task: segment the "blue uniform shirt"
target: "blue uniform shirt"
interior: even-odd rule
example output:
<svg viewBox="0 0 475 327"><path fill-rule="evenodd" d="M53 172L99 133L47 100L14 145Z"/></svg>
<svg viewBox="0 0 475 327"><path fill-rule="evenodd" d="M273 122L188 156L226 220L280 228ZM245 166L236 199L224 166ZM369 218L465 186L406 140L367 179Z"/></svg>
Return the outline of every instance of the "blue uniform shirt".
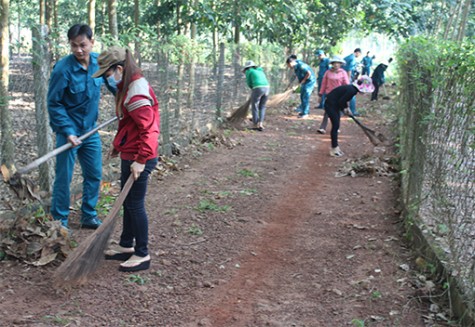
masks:
<svg viewBox="0 0 475 327"><path fill-rule="evenodd" d="M330 59L328 58L322 58L324 59L320 60L319 64L318 79L322 81L325 73L329 68L330 63Z"/></svg>
<svg viewBox="0 0 475 327"><path fill-rule="evenodd" d="M355 71L357 63L355 55L353 53L344 58L344 60L346 63L344 67L345 71L354 73L353 72Z"/></svg>
<svg viewBox="0 0 475 327"><path fill-rule="evenodd" d="M98 70L97 53L90 53L90 62L87 70L79 63L73 54L67 56L61 59L54 67L50 77L48 95L47 97L50 125L54 132L62 134L66 136L73 135L79 136L95 127L98 116L98 109L100 97L100 89L103 82L103 78L92 78L91 76Z"/></svg>
<svg viewBox="0 0 475 327"><path fill-rule="evenodd" d="M306 83L311 83L311 82L315 83L316 79L315 75L313 71L309 65L300 60L296 60L297 63L294 68L295 73L300 83L310 70L311 76L307 79Z"/></svg>

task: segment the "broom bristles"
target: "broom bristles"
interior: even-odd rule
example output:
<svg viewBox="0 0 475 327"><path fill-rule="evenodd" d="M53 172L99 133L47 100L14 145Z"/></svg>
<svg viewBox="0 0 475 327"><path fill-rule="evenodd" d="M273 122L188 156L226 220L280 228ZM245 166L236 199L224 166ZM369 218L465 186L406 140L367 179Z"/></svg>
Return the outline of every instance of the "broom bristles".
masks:
<svg viewBox="0 0 475 327"><path fill-rule="evenodd" d="M229 123L237 124L241 123L247 116L251 100L250 97L245 103L232 112L232 113L228 118Z"/></svg>
<svg viewBox="0 0 475 327"><path fill-rule="evenodd" d="M114 230L116 222L116 218L125 199L134 181L133 174L131 174L122 189L107 217L102 224L77 247L66 259L55 272L53 276L53 284L57 287L79 285L86 283L90 275L98 269L104 257L104 251L108 245L108 241Z"/></svg>
<svg viewBox="0 0 475 327"><path fill-rule="evenodd" d="M275 107L281 105L281 104L289 99L291 95L294 91L293 89L290 89L282 93L276 94L270 97L268 101L267 102L267 107Z"/></svg>
<svg viewBox="0 0 475 327"><path fill-rule="evenodd" d="M71 253L55 272L53 276L54 284L57 287L68 285L80 285L86 283L89 276L97 270L102 262L104 257L104 252L108 244L109 239L113 232L115 227L116 220L115 217L105 220L97 230L96 230Z"/></svg>

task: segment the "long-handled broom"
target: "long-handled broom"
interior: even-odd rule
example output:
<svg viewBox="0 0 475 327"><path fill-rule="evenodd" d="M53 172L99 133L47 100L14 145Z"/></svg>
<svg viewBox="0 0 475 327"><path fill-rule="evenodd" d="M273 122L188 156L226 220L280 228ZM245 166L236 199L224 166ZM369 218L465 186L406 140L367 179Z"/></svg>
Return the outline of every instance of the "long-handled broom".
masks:
<svg viewBox="0 0 475 327"><path fill-rule="evenodd" d="M134 182L133 173L129 177L121 191L108 215L100 227L97 229L71 253L55 272L53 276L53 282L56 287L67 286L80 285L87 282L88 276L97 270L104 258L104 252L108 244L109 239L114 230L118 214L122 205Z"/></svg>
<svg viewBox="0 0 475 327"><path fill-rule="evenodd" d="M351 117L355 122L361 128L368 138L372 144L376 146L380 144L380 142L384 142L386 141L386 137L382 134L371 129L362 124L357 118L350 114L349 117Z"/></svg>

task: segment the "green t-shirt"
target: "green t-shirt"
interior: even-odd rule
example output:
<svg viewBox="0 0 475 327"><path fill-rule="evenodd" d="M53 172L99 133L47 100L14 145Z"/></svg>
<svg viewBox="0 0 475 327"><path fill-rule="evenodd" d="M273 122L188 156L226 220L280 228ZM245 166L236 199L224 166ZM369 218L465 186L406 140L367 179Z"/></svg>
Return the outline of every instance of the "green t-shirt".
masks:
<svg viewBox="0 0 475 327"><path fill-rule="evenodd" d="M268 87L269 85L268 81L262 67L256 67L258 68L251 67L245 71L247 85L252 89L260 87Z"/></svg>

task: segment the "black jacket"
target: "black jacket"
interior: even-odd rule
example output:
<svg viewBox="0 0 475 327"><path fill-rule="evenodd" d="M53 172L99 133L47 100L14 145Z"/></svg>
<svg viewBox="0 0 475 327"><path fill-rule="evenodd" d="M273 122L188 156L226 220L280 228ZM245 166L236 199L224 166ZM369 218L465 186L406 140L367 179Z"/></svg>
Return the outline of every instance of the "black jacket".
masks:
<svg viewBox="0 0 475 327"><path fill-rule="evenodd" d="M330 92L326 97L325 103L325 107L330 108L335 108L339 110L343 110L348 107L348 102L359 92L357 88L351 84L347 84L349 85L344 85L337 87Z"/></svg>

